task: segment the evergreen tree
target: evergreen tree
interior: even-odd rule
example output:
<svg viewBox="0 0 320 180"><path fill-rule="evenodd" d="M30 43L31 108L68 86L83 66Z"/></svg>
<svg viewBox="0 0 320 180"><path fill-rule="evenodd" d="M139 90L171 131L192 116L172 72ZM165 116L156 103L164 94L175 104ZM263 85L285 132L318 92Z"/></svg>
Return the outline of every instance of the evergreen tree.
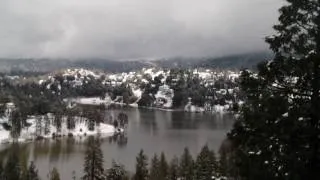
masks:
<svg viewBox="0 0 320 180"><path fill-rule="evenodd" d="M76 172L74 170L72 173L72 179L75 180L76 180Z"/></svg>
<svg viewBox="0 0 320 180"><path fill-rule="evenodd" d="M112 163L112 167L111 168L107 170L106 176L107 178L105 179L110 180L123 180L128 179L127 173L125 169L122 165L120 165L113 161Z"/></svg>
<svg viewBox="0 0 320 180"><path fill-rule="evenodd" d="M97 116L97 115L93 110L89 110L87 113L87 117L88 119L87 124L89 132L90 131L94 131L95 129L95 125L96 121L95 120Z"/></svg>
<svg viewBox="0 0 320 180"><path fill-rule="evenodd" d="M178 159L179 158L175 157L171 160L169 167L168 178L166 179L171 180L177 180L179 177L179 164Z"/></svg>
<svg viewBox="0 0 320 180"><path fill-rule="evenodd" d="M141 150L138 155L136 159L137 163L136 161L136 171L134 175L133 180L147 180L149 176L148 167L147 169L148 163L148 159L146 155L144 154L143 150Z"/></svg>
<svg viewBox="0 0 320 180"><path fill-rule="evenodd" d="M158 180L162 179L160 177L160 162L158 157L156 153L151 160L150 174L149 179L152 180Z"/></svg>
<svg viewBox="0 0 320 180"><path fill-rule="evenodd" d="M217 163L215 155L213 151L210 151L207 145L205 145L202 149L197 158L195 166L195 179L200 180L206 180L211 179L211 178L216 176L217 172Z"/></svg>
<svg viewBox="0 0 320 180"><path fill-rule="evenodd" d="M194 175L194 162L192 157L188 149L189 148L185 148L180 160L180 165L179 176L180 176L182 180L192 180Z"/></svg>
<svg viewBox="0 0 320 180"><path fill-rule="evenodd" d="M100 109L101 107L100 108L95 110L95 124L96 126L100 126L100 123L103 123L105 118L105 111L104 113L103 109ZM103 107L104 109L104 106Z"/></svg>
<svg viewBox="0 0 320 180"><path fill-rule="evenodd" d="M73 130L75 127L75 121L74 116L70 111L67 116L67 129L69 130Z"/></svg>
<svg viewBox="0 0 320 180"><path fill-rule="evenodd" d="M57 133L60 133L61 132L62 120L62 114L59 112L58 111L55 115L54 120L54 125L55 125L57 129Z"/></svg>
<svg viewBox="0 0 320 180"><path fill-rule="evenodd" d="M48 135L50 132L50 121L47 113L44 117L44 121L45 125L44 130L45 135Z"/></svg>
<svg viewBox="0 0 320 180"><path fill-rule="evenodd" d="M95 129L95 120L91 118L89 119L88 120L88 130L90 131L94 131Z"/></svg>
<svg viewBox="0 0 320 180"><path fill-rule="evenodd" d="M226 153L221 153L220 155L218 168L220 169L218 171L220 176L227 177L228 175L229 168L228 165L229 167L228 159Z"/></svg>
<svg viewBox="0 0 320 180"><path fill-rule="evenodd" d="M84 171L84 175L82 179L85 180L102 180L106 177L104 177L103 158L103 154L101 150L101 141L99 137L95 138L93 137L89 137L87 145L87 149L85 154Z"/></svg>
<svg viewBox="0 0 320 180"><path fill-rule="evenodd" d="M14 111L13 111L11 116L10 117L11 124L12 126L10 134L12 138L17 139L20 135L20 134L22 127L21 121L21 117L20 113L16 110Z"/></svg>
<svg viewBox="0 0 320 180"><path fill-rule="evenodd" d="M42 115L41 117L40 115L36 117L36 135L39 136L41 135L42 131Z"/></svg>
<svg viewBox="0 0 320 180"><path fill-rule="evenodd" d="M319 93L320 87L320 10L320 0L287 0L287 2L280 10L279 24L273 27L277 32L275 36L268 37L267 41L275 55L273 60L259 65L257 74L248 71L244 71L241 76L241 88L246 95L246 101L241 110L240 116L229 136L232 141L235 148L235 165L239 168L240 177L250 179L316 179L320 178L320 128L319 124L320 120L320 97Z"/></svg>
<svg viewBox="0 0 320 180"><path fill-rule="evenodd" d="M121 128L124 128L127 123L128 125L128 117L125 113L121 112L122 113L119 113L118 117L119 123Z"/></svg>
<svg viewBox="0 0 320 180"><path fill-rule="evenodd" d="M160 158L159 171L160 169L159 173L160 171L160 179L165 180L167 178L168 174L168 164L165 157L164 153L162 151Z"/></svg>
<svg viewBox="0 0 320 180"><path fill-rule="evenodd" d="M25 180L38 180L40 179L38 175L38 170L36 168L35 164L32 162L31 162L28 169L26 177L25 178L24 176Z"/></svg>
<svg viewBox="0 0 320 180"><path fill-rule="evenodd" d="M28 107L26 107L25 103L20 103L24 105L21 105L19 106L20 118L21 127L25 127L27 125L27 121L26 121L28 117Z"/></svg>
<svg viewBox="0 0 320 180"><path fill-rule="evenodd" d="M0 103L0 117L3 117L5 114L6 107L5 104Z"/></svg>
<svg viewBox="0 0 320 180"><path fill-rule="evenodd" d="M57 169L55 168L53 168L49 175L50 179L51 180L60 180L60 175Z"/></svg>

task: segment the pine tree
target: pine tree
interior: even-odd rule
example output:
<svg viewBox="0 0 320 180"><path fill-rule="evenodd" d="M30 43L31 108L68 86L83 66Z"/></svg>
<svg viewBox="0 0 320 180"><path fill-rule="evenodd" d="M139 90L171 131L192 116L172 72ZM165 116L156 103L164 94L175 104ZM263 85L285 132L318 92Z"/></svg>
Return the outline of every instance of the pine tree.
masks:
<svg viewBox="0 0 320 180"><path fill-rule="evenodd" d="M3 117L5 115L6 107L4 103L0 103L0 117Z"/></svg>
<svg viewBox="0 0 320 180"><path fill-rule="evenodd" d="M235 148L235 164L238 168L241 177L249 179L312 179L320 177L320 128L319 124L320 120L320 97L319 93L320 87L320 4L320 0L287 0L287 2L280 10L279 24L274 26L277 34L266 39L275 55L273 60L259 65L257 74L248 71L244 71L241 76L241 88L246 95L246 102L241 110L240 116L229 136L232 141Z"/></svg>
<svg viewBox="0 0 320 180"><path fill-rule="evenodd" d="M45 125L44 130L45 135L48 135L50 132L50 121L47 113L44 117L44 121Z"/></svg>
<svg viewBox="0 0 320 180"><path fill-rule="evenodd" d="M11 116L10 117L12 126L10 134L12 138L16 139L20 136L21 128L22 130L21 118L20 113L16 110L14 111L13 111Z"/></svg>
<svg viewBox="0 0 320 180"><path fill-rule="evenodd" d="M90 131L94 131L95 129L95 125L96 121L95 121L97 114L92 110L91 110L86 113L88 113L87 116L88 120L87 122L88 130Z"/></svg>
<svg viewBox="0 0 320 180"><path fill-rule="evenodd" d="M119 123L121 128L124 128L125 126L128 122L128 117L125 113L121 112L118 116Z"/></svg>
<svg viewBox="0 0 320 180"><path fill-rule="evenodd" d="M37 136L41 136L42 132L42 115L41 117L40 115L36 117L36 134Z"/></svg>
<svg viewBox="0 0 320 180"><path fill-rule="evenodd" d="M76 172L74 171L72 171L72 179L74 180L78 179L76 177Z"/></svg>
<svg viewBox="0 0 320 180"><path fill-rule="evenodd" d="M151 160L150 174L149 179L152 180L158 180L162 179L160 177L160 162L158 157L156 153Z"/></svg>
<svg viewBox="0 0 320 180"><path fill-rule="evenodd" d="M83 180L102 180L106 177L104 177L104 173L103 162L104 162L103 158L103 154L101 150L101 141L99 137L95 138L93 137L89 137L87 145L86 156L85 154L84 173Z"/></svg>
<svg viewBox="0 0 320 180"><path fill-rule="evenodd" d="M105 114L103 110L99 109L96 109L95 114L95 122L96 126L100 126L100 123L103 123L105 118ZM103 108L104 110L104 105Z"/></svg>
<svg viewBox="0 0 320 180"><path fill-rule="evenodd" d="M215 155L213 151L210 151L207 145L205 145L202 149L197 158L195 166L195 173L194 175L195 179L200 180L207 180L213 178L211 177L216 177L217 170L217 163Z"/></svg>
<svg viewBox="0 0 320 180"><path fill-rule="evenodd" d="M62 114L59 112L58 111L55 115L54 120L54 125L55 125L57 129L57 133L61 133L62 119Z"/></svg>
<svg viewBox="0 0 320 180"><path fill-rule="evenodd" d="M112 166L109 170L108 168L106 175L107 173L107 178L105 179L110 180L123 180L128 179L126 170L125 169L122 165L118 164L117 163L113 161L112 164Z"/></svg>
<svg viewBox="0 0 320 180"><path fill-rule="evenodd" d="M179 177L179 162L177 157L174 157L171 161L169 167L168 178L166 179L171 180L177 180Z"/></svg>
<svg viewBox="0 0 320 180"><path fill-rule="evenodd" d="M31 162L28 169L26 177L25 178L24 176L25 180L40 180L39 176L38 175L38 170L36 168L35 164L32 162Z"/></svg>
<svg viewBox="0 0 320 180"><path fill-rule="evenodd" d="M219 168L218 172L219 176L227 177L228 175L228 168L229 170L228 165L229 167L228 159L226 153L220 153L219 163L218 168Z"/></svg>
<svg viewBox="0 0 320 180"><path fill-rule="evenodd" d="M165 180L167 178L168 174L168 164L165 157L164 153L162 151L160 158L159 171L160 169L159 173L160 171L160 179Z"/></svg>
<svg viewBox="0 0 320 180"><path fill-rule="evenodd" d="M149 176L148 167L147 169L148 163L148 159L146 155L144 154L143 150L141 150L138 155L136 159L137 163L136 161L136 171L134 175L133 180L147 180Z"/></svg>
<svg viewBox="0 0 320 180"><path fill-rule="evenodd" d="M69 112L67 116L67 129L69 130L73 130L75 127L75 120L73 114Z"/></svg>
<svg viewBox="0 0 320 180"><path fill-rule="evenodd" d="M194 175L194 162L192 157L188 149L189 148L185 148L180 160L180 165L179 176L180 176L182 180L192 180Z"/></svg>
<svg viewBox="0 0 320 180"><path fill-rule="evenodd" d="M21 127L25 127L27 124L28 113L27 106L26 108L24 104L23 106L20 106L19 109L20 115Z"/></svg>
<svg viewBox="0 0 320 180"><path fill-rule="evenodd" d="M50 179L51 180L60 180L60 175L57 169L55 168L53 168L49 175Z"/></svg>
<svg viewBox="0 0 320 180"><path fill-rule="evenodd" d="M88 130L90 131L94 131L95 129L95 123L94 119L90 118L89 120L88 118Z"/></svg>

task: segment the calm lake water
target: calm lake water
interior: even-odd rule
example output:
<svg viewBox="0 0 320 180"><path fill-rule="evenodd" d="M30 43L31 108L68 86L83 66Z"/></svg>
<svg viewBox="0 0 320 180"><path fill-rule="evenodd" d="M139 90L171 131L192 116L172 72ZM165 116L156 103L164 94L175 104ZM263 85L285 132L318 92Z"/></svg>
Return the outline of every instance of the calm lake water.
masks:
<svg viewBox="0 0 320 180"><path fill-rule="evenodd" d="M217 152L222 142L225 138L226 134L233 124L234 120L233 115L229 114L203 114L179 112L171 112L155 110L137 109L132 109L125 109L124 112L129 116L129 123L126 136L114 138L104 138L101 148L104 154L105 166L108 168L113 160L122 164L130 171L134 171L135 157L142 148L150 158L155 153L165 152L168 159L172 158L174 155L179 156L187 146L193 155L199 152L202 147L206 144ZM42 179L47 179L47 174L52 167L57 167L60 173L62 179L72 179L72 172L75 171L76 177L81 177L82 173L84 158L85 144L70 138L60 140L36 142L25 144L20 146L20 155L29 161L34 161L38 169ZM116 117L122 110L108 110L106 113ZM2 154L4 154L9 148L2 145Z"/></svg>

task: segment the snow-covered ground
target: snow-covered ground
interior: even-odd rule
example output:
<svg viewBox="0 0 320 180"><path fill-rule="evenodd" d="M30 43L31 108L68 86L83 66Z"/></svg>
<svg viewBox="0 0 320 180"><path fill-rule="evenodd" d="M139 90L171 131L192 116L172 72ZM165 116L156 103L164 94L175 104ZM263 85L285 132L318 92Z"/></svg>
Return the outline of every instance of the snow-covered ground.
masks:
<svg viewBox="0 0 320 180"><path fill-rule="evenodd" d="M44 138L52 138L53 134L61 136L67 136L71 133L74 137L78 137L94 135L100 134L102 138L103 137L106 137L114 135L114 134L117 130L115 129L113 125L106 124L104 123L100 123L99 126L95 126L95 129L92 131L89 130L85 119L81 120L80 121L80 117L75 117L75 128L72 130L68 130L67 127L66 122L62 123L61 130L61 132L58 132L56 127L52 125L49 126L49 130L47 134L44 133L45 125L44 120L41 121L42 131L37 133L39 134L37 136L36 133L36 119L33 117L27 118L27 122L31 124L31 126L23 128L21 131L20 136L17 140L18 142L22 142L34 140L38 136L40 136ZM0 127L0 143L6 143L13 142L14 139L10 136L10 131L5 130L1 124ZM2 117L1 119L0 117L0 122L3 123L8 122L8 118L6 117ZM66 118L66 117L62 118L65 122Z"/></svg>
<svg viewBox="0 0 320 180"><path fill-rule="evenodd" d="M228 105L223 106L221 105L214 105L212 111L213 112L220 113L224 113L228 111L229 107Z"/></svg>
<svg viewBox="0 0 320 180"><path fill-rule="evenodd" d="M205 111L204 108L193 105L186 105L184 109L186 112L204 112Z"/></svg>
<svg viewBox="0 0 320 180"><path fill-rule="evenodd" d="M171 88L167 85L162 85L164 86L160 86L158 91L156 95L155 93L156 103L160 105L164 108L172 108L173 102L174 93L173 89L169 89Z"/></svg>
<svg viewBox="0 0 320 180"><path fill-rule="evenodd" d="M125 105L125 103L121 102L120 103L119 97L114 100L111 100L110 97L106 97L105 99L101 99L100 97L93 97L85 98L87 97L82 97L80 98L68 99L64 99L65 102L72 102L77 104L88 105L107 105L114 104L121 105ZM138 107L138 105L137 103L139 99L137 101L131 104L128 105L131 107ZM72 107L71 105L68 107Z"/></svg>
<svg viewBox="0 0 320 180"><path fill-rule="evenodd" d="M111 99L109 98L101 99L103 98L95 97L91 97L89 98L80 98L74 99L74 103L75 102L79 104L90 105L94 105L107 104L111 103Z"/></svg>
<svg viewBox="0 0 320 180"><path fill-rule="evenodd" d="M230 110L230 106L228 105L223 106L221 105L215 105L211 108L210 112L217 113L225 113L229 111ZM184 109L184 111L189 112L204 112L209 110L205 110L205 108L189 104L187 104Z"/></svg>

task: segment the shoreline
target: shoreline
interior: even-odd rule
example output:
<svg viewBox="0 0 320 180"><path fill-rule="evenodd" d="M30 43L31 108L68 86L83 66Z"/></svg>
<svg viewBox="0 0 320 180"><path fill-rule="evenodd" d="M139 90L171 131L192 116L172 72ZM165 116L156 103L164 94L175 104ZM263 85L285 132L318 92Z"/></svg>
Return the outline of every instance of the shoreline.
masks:
<svg viewBox="0 0 320 180"><path fill-rule="evenodd" d="M231 110L225 110L223 105L215 105L211 108L213 108L217 111L207 111L203 110L199 111L187 111L183 108L173 108L175 109L169 108L154 107L142 106L138 106L138 104L136 103L127 104L122 102L110 101L105 100L97 97L79 97L81 98L76 98L70 99L71 101L73 100L76 104L81 105L87 105L100 106L98 105L110 106L114 105L117 106L134 108L149 109L164 111L171 112L178 112L197 113L225 113L234 112ZM197 107L200 108L204 109L204 107Z"/></svg>
<svg viewBox="0 0 320 180"><path fill-rule="evenodd" d="M142 109L155 110L171 112L177 112L194 113L208 113L213 114L218 113L222 114L227 113L236 113L233 111L228 111L230 110L224 111L193 111L195 112L191 111L187 111L183 109L179 108L174 109L170 109L157 107L139 106L131 106L130 104L126 104L122 106L125 107L138 109ZM118 103L117 105L119 105Z"/></svg>
<svg viewBox="0 0 320 180"><path fill-rule="evenodd" d="M140 106L138 107L134 107L132 108L142 109L157 110L171 112L187 112L182 109L170 109L155 107L150 107L144 106Z"/></svg>
<svg viewBox="0 0 320 180"><path fill-rule="evenodd" d="M11 144L15 143L24 144L31 143L39 141L45 141L43 140L53 141L58 140L71 138L76 140L77 141L81 141L91 136L98 136L98 135L102 138L106 138L111 137L118 134L123 133L124 130L122 129L119 131L116 130L116 131L108 133L102 133L78 134L69 135L68 133L66 136L66 134L55 136L41 136L25 138L19 138L16 140L12 139L11 137L3 138L2 138L0 142L0 146L3 145Z"/></svg>

